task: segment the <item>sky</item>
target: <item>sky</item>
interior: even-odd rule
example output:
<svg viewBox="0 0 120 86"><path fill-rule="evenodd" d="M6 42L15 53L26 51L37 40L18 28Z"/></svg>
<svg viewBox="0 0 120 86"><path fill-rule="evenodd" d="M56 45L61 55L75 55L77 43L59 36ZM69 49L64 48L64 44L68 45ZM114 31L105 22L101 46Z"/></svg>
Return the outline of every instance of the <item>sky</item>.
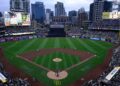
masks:
<svg viewBox="0 0 120 86"><path fill-rule="evenodd" d="M89 6L91 2L92 4L93 0L30 0L31 3L35 3L37 1L43 2L45 6L45 9L48 8L52 9L54 12L54 6L57 2L57 1L65 3L64 4L64 5L66 12L70 11L71 10L76 10L76 11L82 7L84 7L86 11L89 11ZM3 11L1 12L5 11L9 11L9 1L11 0L0 0L0 11Z"/></svg>

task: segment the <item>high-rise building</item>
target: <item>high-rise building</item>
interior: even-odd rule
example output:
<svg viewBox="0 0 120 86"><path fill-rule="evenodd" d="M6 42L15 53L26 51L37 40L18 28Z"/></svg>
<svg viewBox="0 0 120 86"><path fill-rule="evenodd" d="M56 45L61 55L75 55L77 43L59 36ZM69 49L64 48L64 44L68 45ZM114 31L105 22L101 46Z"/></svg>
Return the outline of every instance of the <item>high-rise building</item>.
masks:
<svg viewBox="0 0 120 86"><path fill-rule="evenodd" d="M93 14L94 12L93 16L94 15L93 19L94 21L98 21L102 20L102 16L104 5L104 1L106 0L94 0L94 7Z"/></svg>
<svg viewBox="0 0 120 86"><path fill-rule="evenodd" d="M111 1L104 1L103 13L104 12L111 12L112 10L113 2Z"/></svg>
<svg viewBox="0 0 120 86"><path fill-rule="evenodd" d="M78 23L79 27L82 27L80 28L84 27L83 22L88 21L88 13L84 10L86 9L82 8L80 10L79 8L78 15Z"/></svg>
<svg viewBox="0 0 120 86"><path fill-rule="evenodd" d="M0 17L3 17L3 15L1 11L0 13Z"/></svg>
<svg viewBox="0 0 120 86"><path fill-rule="evenodd" d="M4 19L3 14L4 13L0 12L0 28L3 27L4 27ZM2 35L1 32L0 34Z"/></svg>
<svg viewBox="0 0 120 86"><path fill-rule="evenodd" d="M57 2L57 4L55 4L55 16L65 16L66 14L64 6L64 4L60 2Z"/></svg>
<svg viewBox="0 0 120 86"><path fill-rule="evenodd" d="M89 17L89 21L92 22L93 20L93 16L94 12L93 14L94 8L94 3L91 3L90 6Z"/></svg>
<svg viewBox="0 0 120 86"><path fill-rule="evenodd" d="M52 21L54 14L53 16L53 11L50 10L52 9L46 9L46 19L45 23L48 24L50 24Z"/></svg>
<svg viewBox="0 0 120 86"><path fill-rule="evenodd" d="M96 21L101 21L102 19L103 12L111 12L112 10L112 2L111 1L101 0L94 0L94 3L91 3L90 6L89 19L91 22Z"/></svg>
<svg viewBox="0 0 120 86"><path fill-rule="evenodd" d="M71 24L76 24L77 22L77 17L76 19L77 15L77 11L73 10L74 11L69 11L68 16L69 16L69 20Z"/></svg>
<svg viewBox="0 0 120 86"><path fill-rule="evenodd" d="M19 12L24 12L29 13L30 11L30 0L10 0L10 11Z"/></svg>
<svg viewBox="0 0 120 86"><path fill-rule="evenodd" d="M36 2L34 5L33 3L31 7L33 8L31 8L32 12L32 20L35 20L40 23L44 23L45 17L45 10L43 2Z"/></svg>
<svg viewBox="0 0 120 86"><path fill-rule="evenodd" d="M73 10L74 11L69 11L68 16L70 17L77 16L77 11Z"/></svg>

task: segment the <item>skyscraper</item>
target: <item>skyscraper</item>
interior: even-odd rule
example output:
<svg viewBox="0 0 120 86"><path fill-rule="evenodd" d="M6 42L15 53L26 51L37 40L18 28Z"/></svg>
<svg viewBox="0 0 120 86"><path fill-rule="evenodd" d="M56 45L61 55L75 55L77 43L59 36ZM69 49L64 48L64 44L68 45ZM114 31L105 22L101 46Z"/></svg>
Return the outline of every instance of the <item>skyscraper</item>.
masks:
<svg viewBox="0 0 120 86"><path fill-rule="evenodd" d="M104 1L104 5L103 10L105 12L111 12L112 10L113 2L111 1Z"/></svg>
<svg viewBox="0 0 120 86"><path fill-rule="evenodd" d="M94 15L93 19L94 21L98 21L102 20L102 14L104 5L104 1L106 0L94 0L94 7L93 14L94 12L93 16Z"/></svg>
<svg viewBox="0 0 120 86"><path fill-rule="evenodd" d="M45 17L45 10L43 2L36 2L34 5L33 3L31 7L33 8L31 8L32 12L32 20L35 20L40 23L44 23Z"/></svg>
<svg viewBox="0 0 120 86"><path fill-rule="evenodd" d="M70 16L68 17L77 16L77 11L73 10L74 11L69 11L68 15Z"/></svg>
<svg viewBox="0 0 120 86"><path fill-rule="evenodd" d="M10 11L19 12L24 12L29 13L30 11L30 0L10 0Z"/></svg>
<svg viewBox="0 0 120 86"><path fill-rule="evenodd" d="M0 13L0 17L3 17L3 15L1 11Z"/></svg>
<svg viewBox="0 0 120 86"><path fill-rule="evenodd" d="M80 8L82 9L79 9L78 14L78 23L79 27L83 27L83 25L84 27L83 22L88 20L88 15L84 8Z"/></svg>
<svg viewBox="0 0 120 86"><path fill-rule="evenodd" d="M46 9L46 24L50 24L52 21L54 14L53 16L53 11L50 10L52 9Z"/></svg>
<svg viewBox="0 0 120 86"><path fill-rule="evenodd" d="M94 12L93 14L94 8L94 3L91 3L90 6L89 17L89 21L92 22L93 20L93 16Z"/></svg>
<svg viewBox="0 0 120 86"><path fill-rule="evenodd" d="M69 11L68 16L69 16L69 20L71 24L77 24L77 11L73 10L71 11Z"/></svg>
<svg viewBox="0 0 120 86"><path fill-rule="evenodd" d="M94 3L91 3L90 6L89 19L92 23L94 21L98 21L102 20L102 16L103 12L111 12L112 10L112 2L111 1L101 0L94 0Z"/></svg>
<svg viewBox="0 0 120 86"><path fill-rule="evenodd" d="M63 3L59 2L58 1L56 5L55 3L55 16L65 16L66 14L65 9Z"/></svg>

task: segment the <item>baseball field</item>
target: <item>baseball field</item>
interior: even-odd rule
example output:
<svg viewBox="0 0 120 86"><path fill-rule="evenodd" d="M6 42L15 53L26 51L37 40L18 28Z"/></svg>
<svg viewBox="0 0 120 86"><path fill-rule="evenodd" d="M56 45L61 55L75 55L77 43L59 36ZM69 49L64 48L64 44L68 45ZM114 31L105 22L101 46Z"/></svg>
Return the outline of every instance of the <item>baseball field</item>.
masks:
<svg viewBox="0 0 120 86"><path fill-rule="evenodd" d="M77 80L81 78L86 74L99 65L103 63L104 59L105 59L109 49L112 48L112 44L107 42L97 41L87 39L71 38L43 38L37 39L38 38L34 39L28 40L9 42L1 43L0 45L2 48L4 52L4 54L7 60L13 65L32 77L38 80L44 84L48 86L68 86L73 83Z"/></svg>

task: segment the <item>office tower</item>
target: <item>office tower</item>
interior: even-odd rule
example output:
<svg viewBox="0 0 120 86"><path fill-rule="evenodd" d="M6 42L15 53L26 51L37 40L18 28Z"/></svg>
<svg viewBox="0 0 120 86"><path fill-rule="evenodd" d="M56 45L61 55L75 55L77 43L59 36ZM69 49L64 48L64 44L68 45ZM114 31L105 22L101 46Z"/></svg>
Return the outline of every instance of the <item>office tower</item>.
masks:
<svg viewBox="0 0 120 86"><path fill-rule="evenodd" d="M72 24L77 24L77 11L73 10L71 12L70 10L68 14L69 18L69 22Z"/></svg>
<svg viewBox="0 0 120 86"><path fill-rule="evenodd" d="M30 0L10 0L10 11L17 12L23 12L30 13Z"/></svg>
<svg viewBox="0 0 120 86"><path fill-rule="evenodd" d="M83 22L88 20L88 13L84 10L86 9L83 8L79 9L78 14L78 23L79 27L83 28L81 27L85 26L83 24Z"/></svg>
<svg viewBox="0 0 120 86"><path fill-rule="evenodd" d="M93 14L94 18L93 16L93 21L98 21L102 20L102 16L104 5L104 0L94 0L94 7Z"/></svg>
<svg viewBox="0 0 120 86"><path fill-rule="evenodd" d="M112 10L112 2L111 1L101 0L94 0L94 3L91 3L90 6L89 19L89 21L93 22L94 21L101 21L102 19L103 12L111 12Z"/></svg>
<svg viewBox="0 0 120 86"><path fill-rule="evenodd" d="M48 24L50 24L52 21L54 14L53 16L53 11L50 10L52 9L46 9L46 19L45 23Z"/></svg>
<svg viewBox="0 0 120 86"><path fill-rule="evenodd" d="M57 4L55 4L55 16L65 16L66 14L64 6L64 4L60 2L57 2Z"/></svg>
<svg viewBox="0 0 120 86"><path fill-rule="evenodd" d="M36 2L34 5L33 3L31 7L33 8L31 8L32 12L32 20L35 20L40 23L44 23L45 17L45 10L43 2Z"/></svg>
<svg viewBox="0 0 120 86"><path fill-rule="evenodd" d="M93 20L93 16L94 12L93 14L94 8L94 3L91 3L90 6L89 17L89 21L92 22Z"/></svg>

